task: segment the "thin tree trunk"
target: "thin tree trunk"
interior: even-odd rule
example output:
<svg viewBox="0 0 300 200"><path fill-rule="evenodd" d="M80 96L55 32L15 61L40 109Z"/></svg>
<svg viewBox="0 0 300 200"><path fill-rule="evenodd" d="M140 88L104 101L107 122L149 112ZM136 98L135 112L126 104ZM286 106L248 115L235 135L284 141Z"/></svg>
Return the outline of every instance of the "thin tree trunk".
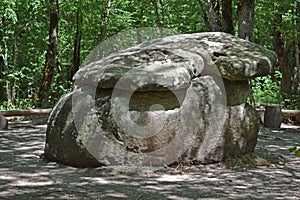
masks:
<svg viewBox="0 0 300 200"><path fill-rule="evenodd" d="M165 10L163 0L158 0L160 5L161 11L161 19L162 27L163 29L163 25L165 22Z"/></svg>
<svg viewBox="0 0 300 200"><path fill-rule="evenodd" d="M279 28L282 22L282 16L281 14L277 14L275 15L274 24L274 47L275 51L277 54L278 55L279 67L282 74L281 87L282 92L287 93L285 94L290 94L291 90L292 83L291 78L292 73L288 63L288 58L285 47L285 38L283 34L280 30L280 28Z"/></svg>
<svg viewBox="0 0 300 200"><path fill-rule="evenodd" d="M210 30L213 31L222 31L222 28L220 14L220 7L219 0L207 0L209 12L209 18Z"/></svg>
<svg viewBox="0 0 300 200"><path fill-rule="evenodd" d="M17 65L18 49L17 39L19 35L18 36L17 30L15 30L14 37L14 49L13 54L14 52L13 59L13 69L16 69ZM11 89L11 104L13 105L15 104L16 94L16 80L15 78L12 82Z"/></svg>
<svg viewBox="0 0 300 200"><path fill-rule="evenodd" d="M103 11L101 22L100 38L100 41L103 41L105 38L107 30L106 29L106 25L108 18L110 14L111 0L108 0L106 6L106 11Z"/></svg>
<svg viewBox="0 0 300 200"><path fill-rule="evenodd" d="M222 28L223 32L229 33L233 35L234 34L234 30L232 14L232 0L222 0Z"/></svg>
<svg viewBox="0 0 300 200"><path fill-rule="evenodd" d="M3 80L4 76L3 77L4 65L4 60L3 55L0 55L0 81L1 79L0 84L0 102L2 103L5 99L5 89Z"/></svg>
<svg viewBox="0 0 300 200"><path fill-rule="evenodd" d="M207 13L207 5L205 3L204 4L202 0L197 0L198 3L201 9L201 13L205 26L209 28L210 26L209 19Z"/></svg>
<svg viewBox="0 0 300 200"><path fill-rule="evenodd" d="M3 73L4 70L7 69L8 65L8 48L7 39L5 39L5 31L4 28L2 28L0 29L1 37L3 37L4 38L3 41L3 46L4 52L0 54L1 59L1 63L0 64L2 68L0 72L0 75L2 75L1 79L4 78ZM1 98L0 101L5 101L5 99L7 99L7 107L11 106L10 105L10 98L9 93L10 95L10 90L8 86L9 82L7 79L5 84L3 83L5 82L0 83L1 90L0 88L1 94L0 93ZM4 20L1 15L0 18L0 27L4 27L5 27L4 22ZM6 90L6 98L4 96ZM3 86L5 85L5 87Z"/></svg>
<svg viewBox="0 0 300 200"><path fill-rule="evenodd" d="M80 66L80 49L81 39L82 31L81 33L82 15L81 16L82 8L82 4L81 0L79 0L78 3L76 18L76 33L74 43L74 49L73 62L73 66L72 71L70 77L70 81L72 81L72 79L73 75L77 72Z"/></svg>
<svg viewBox="0 0 300 200"><path fill-rule="evenodd" d="M12 104L11 89L10 83L7 79L6 83L6 87L7 101L7 108L10 108ZM5 52L5 66L8 66L8 47L6 42L4 43L6 51Z"/></svg>
<svg viewBox="0 0 300 200"><path fill-rule="evenodd" d="M3 43L4 42L5 53L3 57L4 62L4 66L6 66L7 68L8 64L8 46L6 41L4 39ZM7 108L10 107L11 98L10 97L10 91L9 82L7 79L6 83L6 87L7 103Z"/></svg>
<svg viewBox="0 0 300 200"><path fill-rule="evenodd" d="M1 51L0 54L0 81L1 79L0 86L0 102L3 103L1 102L5 101L5 89L3 80L4 76L3 74L5 67L5 62L4 58L5 59L3 54L2 53ZM0 15L0 27L4 27L3 24L3 19ZM0 33L2 38L4 38L4 32L3 28L1 28Z"/></svg>
<svg viewBox="0 0 300 200"><path fill-rule="evenodd" d="M138 21L137 24L138 28L136 29L137 43L138 44L142 43L143 41L141 30L140 26L141 28L141 21Z"/></svg>
<svg viewBox="0 0 300 200"><path fill-rule="evenodd" d="M53 77L55 66L57 52L58 38L58 17L59 15L58 0L50 0L50 20L49 41L49 46L48 50L46 54L46 59L43 78L39 92L38 97L38 106L42 107L47 105L48 99L48 97L50 93L51 85Z"/></svg>
<svg viewBox="0 0 300 200"><path fill-rule="evenodd" d="M107 21L110 14L111 2L111 0L107 0L106 4L103 9L103 12L101 18L101 22L99 40L101 42L105 40L107 32ZM91 61L97 59L99 59L106 56L106 54L103 48L98 48L97 53L90 58L91 59L93 59L89 61Z"/></svg>
<svg viewBox="0 0 300 200"><path fill-rule="evenodd" d="M253 32L254 24L254 16L255 0L239 0L238 3L237 14L238 12L238 36L243 39L245 39L249 41L252 41Z"/></svg>
<svg viewBox="0 0 300 200"><path fill-rule="evenodd" d="M150 2L152 2L154 9L156 17L156 23L158 27L160 32L160 36L163 37L163 24L162 24L160 16L158 7L157 0L153 0Z"/></svg>
<svg viewBox="0 0 300 200"><path fill-rule="evenodd" d="M7 102L7 107L8 109L13 106L15 102L16 90L16 79L12 79L14 80L7 81L6 84ZM12 70L14 70L16 68L17 62L18 46L17 43L17 39L18 35L16 29L14 30L13 45L13 61Z"/></svg>
<svg viewBox="0 0 300 200"><path fill-rule="evenodd" d="M299 48L298 36L297 23L297 19L296 17L298 13L298 12L297 8L298 4L296 0L294 1L293 18L293 27L294 37L295 55L295 69L297 73L296 72L295 86L295 90L298 92L300 92L300 66L299 55L300 57Z"/></svg>

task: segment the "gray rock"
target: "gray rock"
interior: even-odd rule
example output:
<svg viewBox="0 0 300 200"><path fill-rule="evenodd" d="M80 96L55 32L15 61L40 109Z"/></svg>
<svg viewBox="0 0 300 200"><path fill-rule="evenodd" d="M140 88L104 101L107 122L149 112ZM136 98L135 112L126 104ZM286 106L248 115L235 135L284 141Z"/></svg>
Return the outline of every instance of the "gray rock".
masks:
<svg viewBox="0 0 300 200"><path fill-rule="evenodd" d="M139 45L111 55L103 59L94 62L80 69L74 76L75 83L77 87L89 84L105 88L113 88L121 77L125 80L132 81L133 76L137 86L141 82L147 82L154 78L158 80L163 87L170 87L174 89L185 87L189 84L190 79L205 74L220 74L224 79L240 81L260 76L268 75L273 72L273 68L277 63L277 57L274 52L266 49L261 46L233 36L229 34L216 32L203 33L187 34L171 36L144 43ZM215 71L215 64L219 70ZM149 72L154 73L149 77ZM181 76L176 75L180 72Z"/></svg>
<svg viewBox="0 0 300 200"><path fill-rule="evenodd" d="M226 158L252 152L255 147L258 131L258 119L255 109L245 104L249 93L248 79L258 76L262 76L271 73L277 61L276 54L259 46L224 33L199 33L187 35L178 35L150 41L114 54L102 59L94 61L78 71L74 77L75 83L75 90L61 99L53 110L48 123L45 155L47 159L78 167L109 165L168 165L175 162L191 162L212 163L222 161Z"/></svg>
<svg viewBox="0 0 300 200"><path fill-rule="evenodd" d="M4 116L0 115L0 129L7 129L8 127L8 121L7 120Z"/></svg>
<svg viewBox="0 0 300 200"><path fill-rule="evenodd" d="M241 81L231 81L224 79L223 78L223 82L225 87L227 101L227 105L229 106L233 106L240 105L246 102L249 95L249 84L247 80Z"/></svg>
<svg viewBox="0 0 300 200"><path fill-rule="evenodd" d="M74 120L74 114L71 112L73 104L72 97L78 93L78 91L75 91L63 96L54 108L49 118L46 133L46 143L44 153L46 159L69 165L79 167L92 167L101 166L97 159L96 159L87 151L85 146L77 139L78 135ZM87 107L90 106L88 97L88 92L84 92L84 94L87 94L87 98L82 100L83 103L87 103L82 107L81 111L83 115L91 108Z"/></svg>

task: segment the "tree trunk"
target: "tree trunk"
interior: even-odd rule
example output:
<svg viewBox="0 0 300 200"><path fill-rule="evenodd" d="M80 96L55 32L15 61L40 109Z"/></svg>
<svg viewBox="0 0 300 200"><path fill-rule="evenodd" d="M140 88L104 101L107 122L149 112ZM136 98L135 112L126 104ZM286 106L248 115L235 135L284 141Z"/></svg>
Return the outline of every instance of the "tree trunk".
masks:
<svg viewBox="0 0 300 200"><path fill-rule="evenodd" d="M0 84L0 102L1 104L4 100L5 102L5 89L3 80L4 76L3 77L4 65L4 59L2 55L0 55L0 81L1 79Z"/></svg>
<svg viewBox="0 0 300 200"><path fill-rule="evenodd" d="M220 14L220 7L219 0L207 0L209 12L209 18L210 30L213 31L222 31L222 28Z"/></svg>
<svg viewBox="0 0 300 200"><path fill-rule="evenodd" d="M13 69L16 69L17 67L18 48L17 40L19 36L19 33L18 35L16 28L14 31L14 41L13 58ZM17 82L16 84L16 79L14 79L13 81L12 79L11 92L11 105L14 105L15 104L16 94L16 88ZM8 107L9 109L9 106Z"/></svg>
<svg viewBox="0 0 300 200"><path fill-rule="evenodd" d="M282 112L280 106L266 106L266 108L264 116L264 126L268 128L275 129L279 129L282 121Z"/></svg>
<svg viewBox="0 0 300 200"><path fill-rule="evenodd" d="M293 27L294 37L295 55L295 64L296 78L294 79L295 83L295 90L296 92L300 92L300 66L299 55L300 57L299 48L298 33L297 24L298 4L296 0L294 1L293 18Z"/></svg>
<svg viewBox="0 0 300 200"><path fill-rule="evenodd" d="M101 42L105 40L106 39L107 29L107 21L110 14L111 2L111 0L108 0L104 3L107 3L102 7L104 7L102 11L101 22L100 30L99 41ZM104 51L103 47L97 49L97 54L95 51L96 54L90 57L88 62L92 62L90 61L98 59L105 57L106 55L105 51Z"/></svg>
<svg viewBox="0 0 300 200"><path fill-rule="evenodd" d="M46 60L44 70L44 74L41 85L38 95L38 105L39 107L43 107L47 105L48 101L48 97L50 93L51 87L55 66L57 52L58 38L58 14L59 16L58 0L50 0L50 20L49 41L49 46L46 55Z"/></svg>
<svg viewBox="0 0 300 200"><path fill-rule="evenodd" d="M233 35L234 33L234 29L232 15L232 0L222 0L222 28L223 32L229 33Z"/></svg>
<svg viewBox="0 0 300 200"><path fill-rule="evenodd" d="M82 8L82 1L80 0L78 2L78 4L76 18L76 33L74 43L74 49L73 62L73 66L69 79L71 82L72 80L73 75L77 72L80 66L80 49L81 39L82 31L81 33L82 15L81 16Z"/></svg>
<svg viewBox="0 0 300 200"><path fill-rule="evenodd" d="M201 9L201 13L205 26L206 27L210 27L209 19L207 15L207 5L205 3L204 4L202 0L197 0L198 3Z"/></svg>
<svg viewBox="0 0 300 200"><path fill-rule="evenodd" d="M238 36L243 39L245 39L249 41L252 41L253 32L254 24L254 16L255 0L239 0L238 3L237 13L238 15Z"/></svg>
<svg viewBox="0 0 300 200"><path fill-rule="evenodd" d="M291 79L292 75L291 70L288 63L288 58L287 53L285 47L285 38L283 34L280 30L280 26L282 22L282 16L281 14L277 14L275 15L274 24L274 49L278 56L279 66L279 68L282 74L281 87L282 92L287 93L285 94L290 94L291 90L292 83Z"/></svg>
<svg viewBox="0 0 300 200"><path fill-rule="evenodd" d="M103 11L101 21L100 39L100 41L103 41L105 39L107 30L106 31L106 26L108 18L110 14L111 0L108 0L106 5L106 9L107 10Z"/></svg>
<svg viewBox="0 0 300 200"><path fill-rule="evenodd" d="M6 64L5 59L5 55L0 51L0 82L0 101L1 103L6 100L5 95L4 77L3 73L5 69ZM0 28L1 26L0 33L0 37L3 38L4 38L5 34L5 31L3 27L4 27L3 20L4 20L1 15L0 18ZM7 49L7 47L4 39L3 40L4 45L6 51Z"/></svg>
<svg viewBox="0 0 300 200"><path fill-rule="evenodd" d="M138 20L137 25L139 28L136 29L137 43L137 44L141 44L143 41L141 30L140 26L141 28L141 21L139 21Z"/></svg>
<svg viewBox="0 0 300 200"><path fill-rule="evenodd" d="M157 0L153 0L150 2L152 2L154 9L156 17L156 23L158 27L160 32L160 36L163 37L163 25L161 21L158 7Z"/></svg>
<svg viewBox="0 0 300 200"><path fill-rule="evenodd" d="M9 108L13 106L15 102L16 90L16 79L14 78L6 82L6 86L7 100L7 108ZM18 36L16 28L14 29L13 46L13 64L11 68L11 69L13 72L16 67L17 63L17 61L18 50L17 39Z"/></svg>
<svg viewBox="0 0 300 200"><path fill-rule="evenodd" d="M10 110L0 111L0 117L1 115L4 116L8 117L15 116L49 116L52 110L53 109L28 109L26 110Z"/></svg>

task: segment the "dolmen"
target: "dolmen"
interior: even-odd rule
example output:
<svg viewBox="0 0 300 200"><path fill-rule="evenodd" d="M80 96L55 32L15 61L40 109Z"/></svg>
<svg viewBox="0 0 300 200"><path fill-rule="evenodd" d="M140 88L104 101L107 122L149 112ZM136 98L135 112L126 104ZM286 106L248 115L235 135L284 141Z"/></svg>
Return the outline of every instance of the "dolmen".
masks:
<svg viewBox="0 0 300 200"><path fill-rule="evenodd" d="M249 95L249 80L260 76L264 76L273 73L273 69L277 64L277 57L275 53L258 45L225 33L214 32L175 35L152 40L110 55L104 58L95 60L82 67L74 76L74 90L62 97L54 108L49 118L46 134L46 141L44 154L46 159L57 162L77 167L89 167L122 165L137 166L158 166L169 165L173 163L198 163L209 164L223 161L227 158L238 156L253 152L256 145L259 128L259 120L256 110L246 102Z"/></svg>

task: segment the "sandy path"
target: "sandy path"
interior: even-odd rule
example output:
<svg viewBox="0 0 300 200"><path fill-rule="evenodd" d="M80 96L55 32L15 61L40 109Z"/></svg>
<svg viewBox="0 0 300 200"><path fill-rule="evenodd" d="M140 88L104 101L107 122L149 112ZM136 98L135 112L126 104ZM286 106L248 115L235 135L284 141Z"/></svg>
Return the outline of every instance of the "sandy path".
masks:
<svg viewBox="0 0 300 200"><path fill-rule="evenodd" d="M300 130L295 127L280 131L261 130L257 148L257 152L263 152L279 160L285 160L284 163L255 169L238 171L226 169L221 166L216 165L191 167L179 174L166 173L156 168L117 168L78 169L44 161L40 158L43 152L46 126L29 121L10 122L10 129L6 131L0 131L0 199L117 199L169 199L178 200L203 199L300 199L300 159L291 155L287 152L288 148L300 142Z"/></svg>

